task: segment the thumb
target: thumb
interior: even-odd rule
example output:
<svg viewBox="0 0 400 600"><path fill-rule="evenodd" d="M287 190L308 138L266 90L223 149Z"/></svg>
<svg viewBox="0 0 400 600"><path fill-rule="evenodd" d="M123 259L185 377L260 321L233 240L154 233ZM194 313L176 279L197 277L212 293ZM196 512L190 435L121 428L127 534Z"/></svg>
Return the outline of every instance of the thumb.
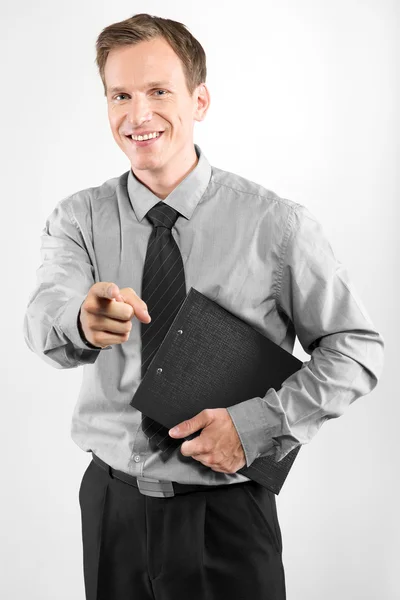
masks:
<svg viewBox="0 0 400 600"><path fill-rule="evenodd" d="M204 411L203 411L191 419L183 421L171 429L167 432L173 437L184 437L196 432L200 429L202 429L205 425Z"/></svg>
<svg viewBox="0 0 400 600"><path fill-rule="evenodd" d="M105 298L117 301L123 301L123 297L120 294L119 287L115 283L111 282L100 282L94 285L92 290L95 294L97 296L101 298Z"/></svg>
<svg viewBox="0 0 400 600"><path fill-rule="evenodd" d="M106 286L105 291L105 296L111 299L116 298L118 297L119 293L119 287L115 284L106 282L105 285Z"/></svg>

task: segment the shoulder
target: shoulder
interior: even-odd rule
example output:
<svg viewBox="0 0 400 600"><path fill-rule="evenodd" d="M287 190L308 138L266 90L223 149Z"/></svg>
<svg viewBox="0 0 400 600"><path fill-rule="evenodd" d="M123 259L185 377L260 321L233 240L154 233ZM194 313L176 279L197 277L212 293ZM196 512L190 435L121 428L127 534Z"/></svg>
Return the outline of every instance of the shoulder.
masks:
<svg viewBox="0 0 400 600"><path fill-rule="evenodd" d="M56 209L67 214L71 220L79 220L86 215L90 215L93 210L98 208L104 202L111 202L117 199L118 186L127 186L127 179L129 170L121 175L108 179L99 185L81 189L69 195L62 198L56 205Z"/></svg>
<svg viewBox="0 0 400 600"><path fill-rule="evenodd" d="M303 206L299 203L279 195L270 189L256 182L232 172L220 169L213 166L212 171L211 184L215 186L216 190L219 188L222 192L224 188L232 191L232 195L247 201L260 201L266 206L285 212L289 212Z"/></svg>

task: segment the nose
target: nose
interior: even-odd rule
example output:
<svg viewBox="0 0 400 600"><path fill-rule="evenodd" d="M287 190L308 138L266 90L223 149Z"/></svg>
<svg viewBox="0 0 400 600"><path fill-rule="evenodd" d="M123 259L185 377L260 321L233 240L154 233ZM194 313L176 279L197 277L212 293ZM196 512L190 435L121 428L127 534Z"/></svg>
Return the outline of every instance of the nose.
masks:
<svg viewBox="0 0 400 600"><path fill-rule="evenodd" d="M149 108L148 102L145 96L139 96L141 97L131 99L128 106L128 111L127 118L129 122L134 128L138 127L145 121L151 120L152 114Z"/></svg>

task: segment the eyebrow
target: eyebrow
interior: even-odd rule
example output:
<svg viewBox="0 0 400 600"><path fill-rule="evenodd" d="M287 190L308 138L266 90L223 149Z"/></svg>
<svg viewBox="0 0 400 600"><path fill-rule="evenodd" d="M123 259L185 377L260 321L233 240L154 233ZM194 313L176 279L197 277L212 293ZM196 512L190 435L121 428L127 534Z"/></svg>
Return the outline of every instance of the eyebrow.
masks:
<svg viewBox="0 0 400 600"><path fill-rule="evenodd" d="M149 88L157 87L170 86L170 82L166 81L151 81L146 84L145 83L145 87L151 87ZM114 86L108 89L108 93L112 93L126 91L127 87L119 86Z"/></svg>

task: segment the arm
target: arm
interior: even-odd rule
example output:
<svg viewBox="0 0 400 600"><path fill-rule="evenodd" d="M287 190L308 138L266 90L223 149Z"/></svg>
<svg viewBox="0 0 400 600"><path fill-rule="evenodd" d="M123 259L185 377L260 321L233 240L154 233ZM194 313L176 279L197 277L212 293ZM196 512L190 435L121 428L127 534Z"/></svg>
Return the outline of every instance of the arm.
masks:
<svg viewBox="0 0 400 600"><path fill-rule="evenodd" d="M297 205L290 214L276 278L275 297L278 310L287 321L289 326L293 326L303 348L312 357L302 368L287 379L277 392L271 387L263 398L257 397L227 408L244 446L247 467L258 457L272 454L278 462L298 445L308 443L326 420L341 416L349 405L358 398L367 394L375 388L383 368L384 341L374 327L351 283L346 269L336 258L321 226L305 206Z"/></svg>
<svg viewBox="0 0 400 600"><path fill-rule="evenodd" d="M94 283L94 269L86 249L84 240L78 225L69 211L67 200L58 203L46 221L41 237L41 249L42 263L37 272L37 284L29 300L23 323L23 334L28 347L47 363L56 368L71 368L88 363L94 363L102 348L96 348L86 341L80 331L79 322L80 308L90 288ZM108 345L104 350L112 349Z"/></svg>

